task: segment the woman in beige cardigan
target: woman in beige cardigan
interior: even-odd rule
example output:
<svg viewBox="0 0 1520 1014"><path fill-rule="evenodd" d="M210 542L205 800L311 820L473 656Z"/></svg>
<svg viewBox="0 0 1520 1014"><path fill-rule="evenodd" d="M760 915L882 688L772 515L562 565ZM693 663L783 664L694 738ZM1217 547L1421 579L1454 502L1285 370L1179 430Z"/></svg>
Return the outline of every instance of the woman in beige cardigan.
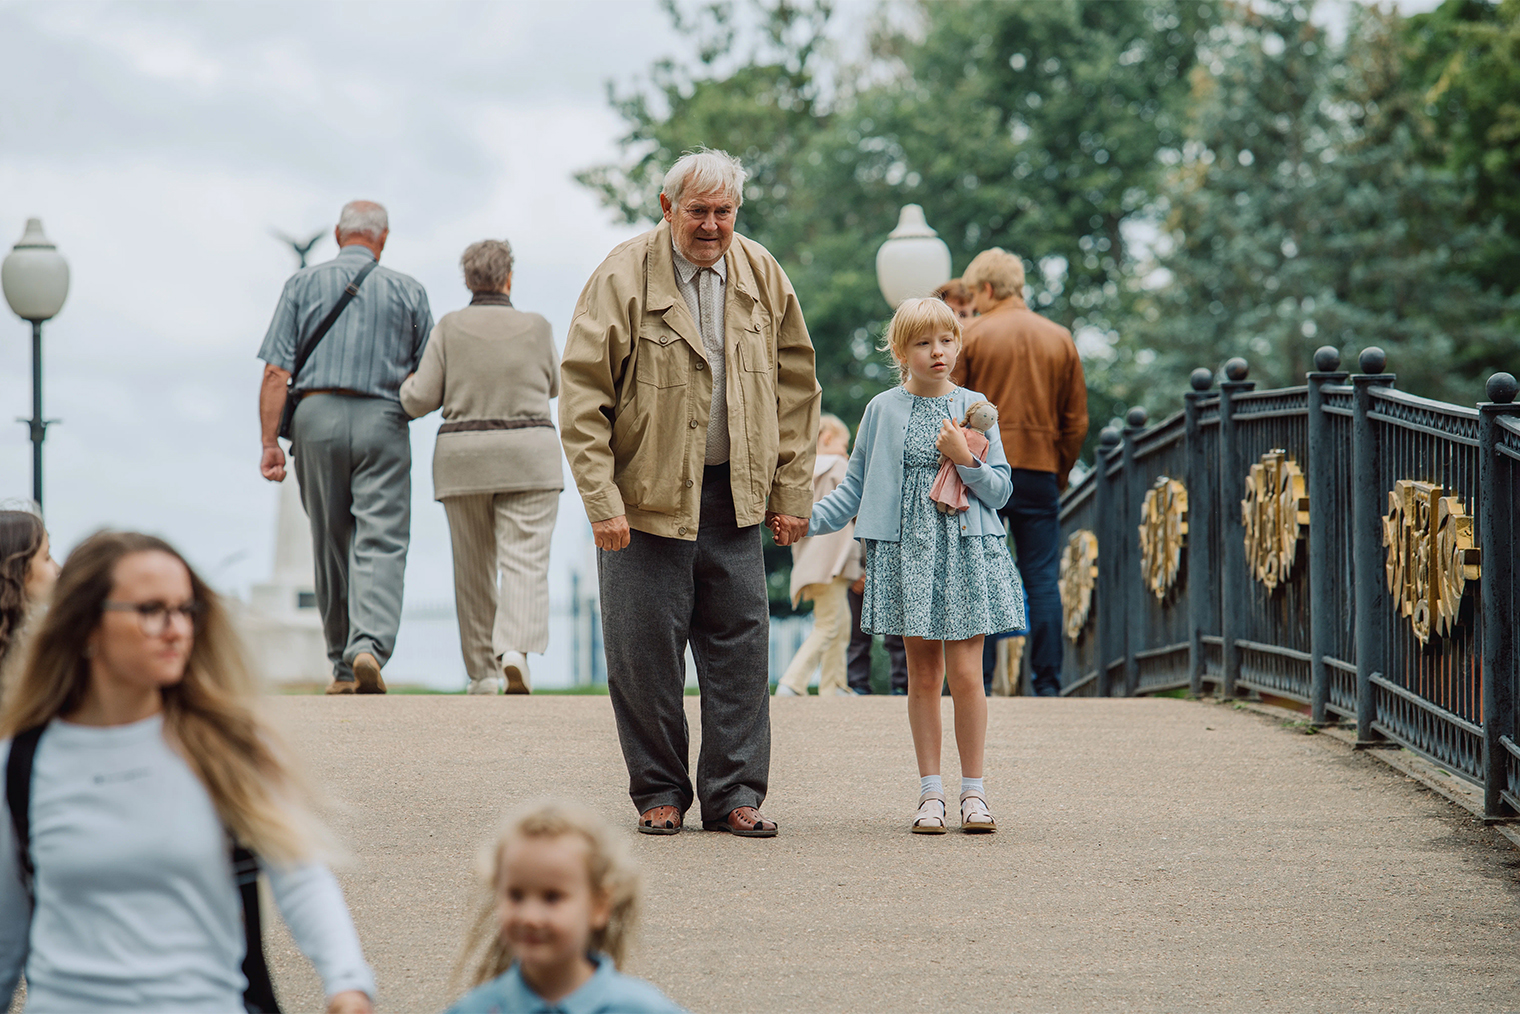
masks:
<svg viewBox="0 0 1520 1014"><path fill-rule="evenodd" d="M497 694L504 677L507 693L529 693L532 688L526 653L546 651L548 638L548 568L550 544L562 483L560 444L551 419L549 401L558 394L559 362L546 318L514 309L510 300L513 258L507 241L485 240L468 246L460 262L473 297L469 306L442 316L433 330L416 373L403 382L400 393L403 408L414 418L443 408L433 461L435 498L443 503L450 527L454 564L456 609L470 693Z"/></svg>

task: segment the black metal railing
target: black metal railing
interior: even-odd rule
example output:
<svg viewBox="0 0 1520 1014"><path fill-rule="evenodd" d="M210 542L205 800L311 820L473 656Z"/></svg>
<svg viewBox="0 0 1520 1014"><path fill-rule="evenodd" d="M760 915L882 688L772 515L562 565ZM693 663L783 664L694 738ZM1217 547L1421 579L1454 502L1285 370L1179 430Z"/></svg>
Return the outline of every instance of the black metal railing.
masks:
<svg viewBox="0 0 1520 1014"><path fill-rule="evenodd" d="M1320 349L1304 386L1256 392L1244 360L1230 360L1217 390L1210 370L1196 370L1183 410L1150 427L1143 409L1132 409L1123 428L1103 432L1095 469L1062 496L1063 601L1068 621L1063 692L1120 696L1210 687L1224 697L1255 692L1306 706L1313 721L1354 720L1360 745L1399 744L1484 787L1488 817L1499 820L1520 812L1520 744L1517 740L1517 514L1520 510L1520 415L1515 378L1501 372L1488 380L1489 401L1468 409L1398 392L1381 349L1364 350L1358 375L1340 372L1337 352ZM1095 547L1097 577L1076 614L1067 572L1083 563L1077 546Z"/></svg>

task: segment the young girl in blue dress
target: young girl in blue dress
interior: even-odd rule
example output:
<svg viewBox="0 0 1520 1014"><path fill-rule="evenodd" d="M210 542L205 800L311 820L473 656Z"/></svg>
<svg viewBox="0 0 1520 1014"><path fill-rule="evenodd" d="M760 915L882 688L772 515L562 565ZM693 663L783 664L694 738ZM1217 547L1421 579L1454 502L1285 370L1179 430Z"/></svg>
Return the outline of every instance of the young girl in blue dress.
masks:
<svg viewBox="0 0 1520 1014"><path fill-rule="evenodd" d="M962 344L961 324L951 309L939 299L909 299L899 307L888 328L885 348L897 362L903 385L875 397L865 410L843 484L814 506L808 534L814 536L838 530L853 518L868 559L861 622L863 632L903 635L907 652L909 720L921 779L917 811L910 828L914 833L943 834L947 829L947 811L941 774L941 678L947 680L954 706L955 737L961 766L960 827L966 833L991 833L997 828L982 785L987 712L982 680L982 637L1026 627L1023 591L996 511L1011 495L1010 473L996 425L986 433L991 442L984 461L972 455L959 424L982 395L955 386L949 378ZM954 462L968 492L969 510L941 514L929 497L943 456Z"/></svg>

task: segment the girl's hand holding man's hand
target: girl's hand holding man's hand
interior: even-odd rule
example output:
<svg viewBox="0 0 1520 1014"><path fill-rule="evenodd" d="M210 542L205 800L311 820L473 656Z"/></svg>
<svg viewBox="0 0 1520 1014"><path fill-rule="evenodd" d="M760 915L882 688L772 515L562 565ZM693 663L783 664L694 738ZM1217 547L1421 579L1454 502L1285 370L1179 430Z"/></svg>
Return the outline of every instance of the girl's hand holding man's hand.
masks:
<svg viewBox="0 0 1520 1014"><path fill-rule="evenodd" d="M942 421L941 428L935 444L938 451L951 461L960 466L973 466L976 460L970 451L962 428L947 419Z"/></svg>

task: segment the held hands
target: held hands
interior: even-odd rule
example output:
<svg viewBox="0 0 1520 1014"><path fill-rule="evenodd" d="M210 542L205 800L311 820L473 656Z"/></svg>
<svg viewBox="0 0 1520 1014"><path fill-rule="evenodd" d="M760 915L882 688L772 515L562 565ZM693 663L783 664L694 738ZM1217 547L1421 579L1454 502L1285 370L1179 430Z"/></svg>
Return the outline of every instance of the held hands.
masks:
<svg viewBox="0 0 1520 1014"><path fill-rule="evenodd" d="M597 549L610 551L619 551L627 547L631 540L630 528L625 514L602 521L592 522L593 537Z"/></svg>
<svg viewBox="0 0 1520 1014"><path fill-rule="evenodd" d="M263 447L260 465L260 472L265 479L272 482L282 482L286 476L286 461L285 456L281 448L277 444Z"/></svg>
<svg viewBox="0 0 1520 1014"><path fill-rule="evenodd" d="M969 448L964 433L960 427L947 419L942 421L941 428L935 444L938 451L951 461L960 466L973 466L976 461Z"/></svg>
<svg viewBox="0 0 1520 1014"><path fill-rule="evenodd" d="M327 1014L373 1014L374 1009L371 1001L367 994L358 990L348 990L333 995L329 1000L327 1008Z"/></svg>
<svg viewBox="0 0 1520 1014"><path fill-rule="evenodd" d="M783 547L790 546L806 536L810 525L807 519L767 511L765 517L765 525L771 529L776 544Z"/></svg>

